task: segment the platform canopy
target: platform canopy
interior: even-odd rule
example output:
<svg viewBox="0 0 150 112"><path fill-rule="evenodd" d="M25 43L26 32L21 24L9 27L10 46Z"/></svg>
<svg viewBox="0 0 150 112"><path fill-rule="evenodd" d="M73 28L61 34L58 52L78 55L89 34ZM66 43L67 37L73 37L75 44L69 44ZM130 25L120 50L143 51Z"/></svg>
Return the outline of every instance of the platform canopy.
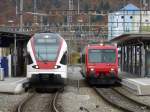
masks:
<svg viewBox="0 0 150 112"><path fill-rule="evenodd" d="M28 41L29 40L31 36L30 35L26 33L15 32L9 31L11 32L5 31L0 30L0 47L7 47L11 44L14 43L14 40L19 40Z"/></svg>
<svg viewBox="0 0 150 112"><path fill-rule="evenodd" d="M146 44L148 42L150 42L150 33L130 33L126 34L123 34L119 36L114 38L110 41L118 43L116 44L118 45L123 45L121 44L125 45L136 44L141 44L145 43Z"/></svg>
<svg viewBox="0 0 150 112"><path fill-rule="evenodd" d="M127 33L129 34L124 34L114 38L110 41L117 43L117 45L120 49L119 50L119 59L121 71L123 71L134 75L138 77L149 77L150 75L150 33Z"/></svg>

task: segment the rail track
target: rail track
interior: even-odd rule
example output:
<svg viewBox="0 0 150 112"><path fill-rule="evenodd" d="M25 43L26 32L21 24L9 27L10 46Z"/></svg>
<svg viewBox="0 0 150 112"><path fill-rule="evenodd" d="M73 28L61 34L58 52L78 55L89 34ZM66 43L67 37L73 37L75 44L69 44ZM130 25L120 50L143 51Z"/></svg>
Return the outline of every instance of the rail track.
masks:
<svg viewBox="0 0 150 112"><path fill-rule="evenodd" d="M46 112L60 112L61 109L58 108L56 102L57 99L60 92L59 89L57 92L53 93L48 93L44 94L34 93L31 94L21 102L20 102L14 110L14 112L34 112L38 110L38 112L40 111L43 112L43 111ZM39 103L40 101L38 99L42 100L41 101L41 103L40 105ZM39 104L36 104L37 103ZM37 106L34 106L35 105ZM44 109L41 109L42 108Z"/></svg>
<svg viewBox="0 0 150 112"><path fill-rule="evenodd" d="M107 102L113 106L123 111L128 112L150 112L150 106L143 104L132 99L131 99L117 91L116 89L112 88L98 88L94 87L94 90Z"/></svg>

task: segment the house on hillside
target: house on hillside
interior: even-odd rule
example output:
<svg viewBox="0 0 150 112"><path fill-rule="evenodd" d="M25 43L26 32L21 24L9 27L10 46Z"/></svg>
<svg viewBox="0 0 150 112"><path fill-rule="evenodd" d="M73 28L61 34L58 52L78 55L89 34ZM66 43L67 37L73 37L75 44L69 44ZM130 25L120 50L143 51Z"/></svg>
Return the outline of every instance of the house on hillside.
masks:
<svg viewBox="0 0 150 112"><path fill-rule="evenodd" d="M108 15L108 40L110 40L115 37L125 33L134 33L145 32L149 32L150 30L150 11L140 11L140 8L139 8L132 4L129 4L127 5L123 8L116 12L110 13Z"/></svg>

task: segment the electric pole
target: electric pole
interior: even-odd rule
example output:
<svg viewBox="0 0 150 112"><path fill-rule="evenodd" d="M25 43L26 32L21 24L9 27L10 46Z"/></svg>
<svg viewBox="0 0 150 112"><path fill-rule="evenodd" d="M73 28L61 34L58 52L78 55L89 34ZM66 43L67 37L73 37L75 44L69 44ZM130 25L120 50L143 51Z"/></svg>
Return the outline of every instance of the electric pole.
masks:
<svg viewBox="0 0 150 112"><path fill-rule="evenodd" d="M20 0L20 30L22 33L23 29L23 0Z"/></svg>
<svg viewBox="0 0 150 112"><path fill-rule="evenodd" d="M69 12L67 18L67 22L70 27L70 23L72 22L72 17L73 5L73 0L69 0Z"/></svg>
<svg viewBox="0 0 150 112"><path fill-rule="evenodd" d="M78 0L78 16L80 13L80 0Z"/></svg>
<svg viewBox="0 0 150 112"><path fill-rule="evenodd" d="M71 28L72 18L73 4L73 0L69 0L69 13L67 14L67 18L68 30L71 31ZM73 37L71 37L69 41L69 50L68 48L69 52L69 58L68 56L69 60L69 63L71 63L71 40L73 40Z"/></svg>
<svg viewBox="0 0 150 112"><path fill-rule="evenodd" d="M37 14L37 0L32 1L35 3L33 3L34 7L34 13L32 14L34 14L33 27L33 31L36 32L37 32L39 25L38 27L38 23L37 18L38 20L37 16L36 12Z"/></svg>
<svg viewBox="0 0 150 112"><path fill-rule="evenodd" d="M18 0L16 0L16 17L18 14Z"/></svg>
<svg viewBox="0 0 150 112"><path fill-rule="evenodd" d="M34 24L37 24L37 14L36 16L37 8L37 0L34 0Z"/></svg>

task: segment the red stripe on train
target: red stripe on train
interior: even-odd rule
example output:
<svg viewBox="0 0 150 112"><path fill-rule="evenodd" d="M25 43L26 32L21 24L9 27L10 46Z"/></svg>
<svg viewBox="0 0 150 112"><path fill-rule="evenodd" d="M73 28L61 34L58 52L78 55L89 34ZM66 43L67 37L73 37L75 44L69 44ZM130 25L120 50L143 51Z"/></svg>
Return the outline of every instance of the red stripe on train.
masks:
<svg viewBox="0 0 150 112"><path fill-rule="evenodd" d="M56 64L56 62L49 62L37 61L37 66L38 64L39 69L54 69L54 67Z"/></svg>

